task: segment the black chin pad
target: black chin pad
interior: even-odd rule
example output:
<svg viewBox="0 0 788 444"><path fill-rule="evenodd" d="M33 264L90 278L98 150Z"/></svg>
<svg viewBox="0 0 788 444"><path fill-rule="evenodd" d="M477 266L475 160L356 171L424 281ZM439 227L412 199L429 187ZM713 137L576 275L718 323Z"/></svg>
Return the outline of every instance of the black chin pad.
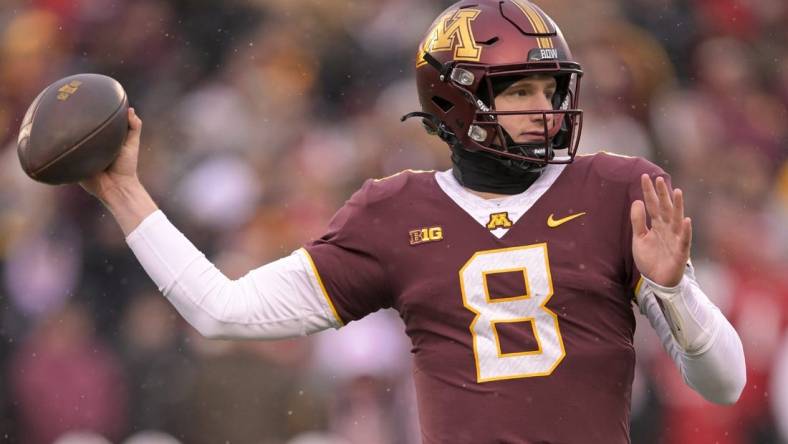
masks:
<svg viewBox="0 0 788 444"><path fill-rule="evenodd" d="M542 168L531 164L533 168L523 168L522 162L503 158L487 152L472 152L455 145L452 149L453 176L464 186L475 191L511 195L522 193L540 176Z"/></svg>

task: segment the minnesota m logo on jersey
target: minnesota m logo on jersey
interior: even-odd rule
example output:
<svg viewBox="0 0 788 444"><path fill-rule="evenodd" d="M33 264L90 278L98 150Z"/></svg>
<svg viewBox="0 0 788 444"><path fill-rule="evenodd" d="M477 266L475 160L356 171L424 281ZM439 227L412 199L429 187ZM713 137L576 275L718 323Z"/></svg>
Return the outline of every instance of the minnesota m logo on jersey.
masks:
<svg viewBox="0 0 788 444"><path fill-rule="evenodd" d="M513 224L508 215L508 212L502 212L498 213L494 213L490 214L490 219L486 227L490 230L494 230L500 228L510 228Z"/></svg>
<svg viewBox="0 0 788 444"><path fill-rule="evenodd" d="M454 60L469 61L479 61L481 56L482 48L476 44L470 23L482 12L477 9L462 9L456 11L452 11L438 18L419 49L416 66L419 67L427 63L423 57L426 52L430 53L454 50Z"/></svg>

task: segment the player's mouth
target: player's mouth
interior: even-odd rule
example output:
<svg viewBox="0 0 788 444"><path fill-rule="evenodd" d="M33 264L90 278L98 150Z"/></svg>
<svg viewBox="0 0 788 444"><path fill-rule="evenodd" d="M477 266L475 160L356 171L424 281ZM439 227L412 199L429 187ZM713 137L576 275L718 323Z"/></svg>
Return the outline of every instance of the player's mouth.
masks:
<svg viewBox="0 0 788 444"><path fill-rule="evenodd" d="M544 140L545 136L544 131L527 131L523 132L520 132L515 139L516 142L521 143L532 142L540 140Z"/></svg>

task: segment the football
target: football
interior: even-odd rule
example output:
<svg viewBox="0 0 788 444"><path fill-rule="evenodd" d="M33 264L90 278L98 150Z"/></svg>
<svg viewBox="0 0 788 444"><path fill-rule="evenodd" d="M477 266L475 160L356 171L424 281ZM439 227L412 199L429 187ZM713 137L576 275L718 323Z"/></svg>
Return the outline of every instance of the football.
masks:
<svg viewBox="0 0 788 444"><path fill-rule="evenodd" d="M20 163L27 175L37 181L49 184L62 184L78 182L106 169L116 157L128 132L128 98L121 84L113 78L97 74L77 74L57 81L46 87L35 99L28 109L22 122L17 143Z"/></svg>

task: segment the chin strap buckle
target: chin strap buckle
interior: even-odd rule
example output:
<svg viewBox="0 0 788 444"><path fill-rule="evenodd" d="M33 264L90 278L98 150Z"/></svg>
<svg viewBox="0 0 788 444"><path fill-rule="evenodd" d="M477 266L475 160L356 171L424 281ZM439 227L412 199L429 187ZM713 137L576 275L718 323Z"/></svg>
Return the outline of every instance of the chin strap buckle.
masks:
<svg viewBox="0 0 788 444"><path fill-rule="evenodd" d="M435 58L428 52L424 52L423 58L428 64L437 70L440 74L440 80L444 82L450 78L450 74L452 70L451 63L443 64Z"/></svg>
<svg viewBox="0 0 788 444"><path fill-rule="evenodd" d="M435 58L430 53L424 52L423 59L440 73L440 81L445 82L451 80L466 87L472 86L476 79L474 74L468 70L460 68L454 68L451 63L443 64Z"/></svg>

